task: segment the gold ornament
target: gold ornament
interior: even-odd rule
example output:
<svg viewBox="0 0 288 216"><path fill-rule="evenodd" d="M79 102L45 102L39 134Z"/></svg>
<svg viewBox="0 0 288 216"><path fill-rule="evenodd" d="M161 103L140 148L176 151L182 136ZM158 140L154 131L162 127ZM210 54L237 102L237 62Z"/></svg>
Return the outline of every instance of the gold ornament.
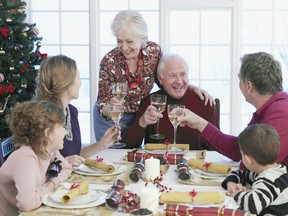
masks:
<svg viewBox="0 0 288 216"><path fill-rule="evenodd" d="M5 52L3 49L2 49L0 49L0 54L3 54L4 56Z"/></svg>
<svg viewBox="0 0 288 216"><path fill-rule="evenodd" d="M27 84L21 84L21 86L24 90L25 89L27 88Z"/></svg>
<svg viewBox="0 0 288 216"><path fill-rule="evenodd" d="M15 69L12 65L11 67L9 67L10 72L11 71Z"/></svg>
<svg viewBox="0 0 288 216"><path fill-rule="evenodd" d="M6 22L12 22L12 19L10 18L6 18Z"/></svg>
<svg viewBox="0 0 288 216"><path fill-rule="evenodd" d="M25 37L27 37L27 33L25 32L20 33Z"/></svg>

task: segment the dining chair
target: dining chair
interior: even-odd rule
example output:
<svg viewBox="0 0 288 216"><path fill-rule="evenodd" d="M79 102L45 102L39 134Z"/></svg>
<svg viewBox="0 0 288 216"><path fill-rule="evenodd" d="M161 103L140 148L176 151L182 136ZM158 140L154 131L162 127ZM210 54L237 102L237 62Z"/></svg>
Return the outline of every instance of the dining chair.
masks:
<svg viewBox="0 0 288 216"><path fill-rule="evenodd" d="M0 165L1 167L4 162L12 152L13 150L13 146L11 141L12 139L12 137L10 137L6 139L1 142L0 155Z"/></svg>
<svg viewBox="0 0 288 216"><path fill-rule="evenodd" d="M218 116L218 126L220 130L220 99L219 98L215 98L216 108Z"/></svg>

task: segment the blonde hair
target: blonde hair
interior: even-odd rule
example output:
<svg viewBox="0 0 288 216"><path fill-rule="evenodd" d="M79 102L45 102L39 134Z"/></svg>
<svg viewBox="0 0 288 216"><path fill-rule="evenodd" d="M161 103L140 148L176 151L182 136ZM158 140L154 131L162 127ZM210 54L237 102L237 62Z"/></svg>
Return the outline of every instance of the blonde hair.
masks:
<svg viewBox="0 0 288 216"><path fill-rule="evenodd" d="M68 90L70 86L74 83L75 78L77 75L77 67L76 62L72 59L66 56L62 55L55 56L49 57L42 62L40 66L39 73L36 79L37 82L36 95L38 99L47 100L51 101L55 103L63 109L63 106L60 100L60 96L66 91Z"/></svg>
<svg viewBox="0 0 288 216"><path fill-rule="evenodd" d="M31 146L34 151L37 155L43 156L47 154L46 147L48 143L48 139L45 135L45 129L49 128L49 129L53 130L56 124L64 124L65 117L62 109L55 104L51 102L43 100L33 100L24 102L20 103L17 103L13 109L11 114L7 116L7 120L9 127L12 132L13 136L13 143L16 143L15 147L18 148L23 145Z"/></svg>

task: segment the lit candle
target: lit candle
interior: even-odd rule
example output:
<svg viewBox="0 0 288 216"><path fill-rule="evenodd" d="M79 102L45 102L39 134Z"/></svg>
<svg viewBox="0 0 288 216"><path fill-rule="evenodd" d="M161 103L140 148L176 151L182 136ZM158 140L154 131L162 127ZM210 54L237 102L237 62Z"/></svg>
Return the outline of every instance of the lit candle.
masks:
<svg viewBox="0 0 288 216"><path fill-rule="evenodd" d="M154 188L145 188L140 191L140 209L145 208L153 212L153 215L155 215L157 214L159 210L158 211L159 203L159 193L158 189Z"/></svg>
<svg viewBox="0 0 288 216"><path fill-rule="evenodd" d="M155 178L160 176L160 160L155 158L149 158L145 160L145 177L147 181L153 181Z"/></svg>

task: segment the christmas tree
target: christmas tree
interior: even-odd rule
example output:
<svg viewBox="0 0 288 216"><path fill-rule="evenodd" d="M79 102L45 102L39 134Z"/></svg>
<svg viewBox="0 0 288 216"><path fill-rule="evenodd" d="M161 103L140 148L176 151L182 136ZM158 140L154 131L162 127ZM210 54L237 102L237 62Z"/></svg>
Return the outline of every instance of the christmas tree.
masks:
<svg viewBox="0 0 288 216"><path fill-rule="evenodd" d="M11 109L15 106L15 103L29 100L34 96L36 85L36 81L35 81L40 63L46 58L47 54L40 53L40 50L42 38L38 36L38 29L34 27L37 25L25 23L26 13L25 15L26 3L20 0L0 0L0 142L7 137L11 136L6 120L6 115L10 113Z"/></svg>

